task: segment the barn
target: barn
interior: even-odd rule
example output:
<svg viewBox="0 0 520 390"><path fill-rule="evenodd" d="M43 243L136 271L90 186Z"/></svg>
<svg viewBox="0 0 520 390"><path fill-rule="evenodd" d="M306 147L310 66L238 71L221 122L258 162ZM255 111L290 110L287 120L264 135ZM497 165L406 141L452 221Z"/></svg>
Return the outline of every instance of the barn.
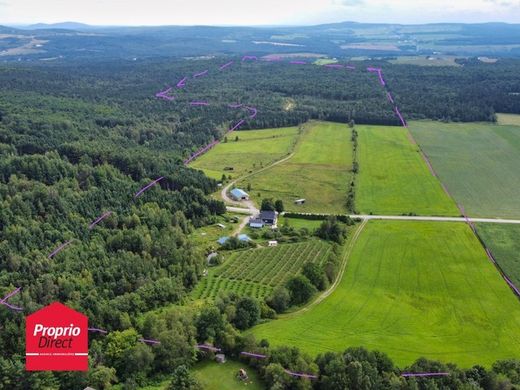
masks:
<svg viewBox="0 0 520 390"><path fill-rule="evenodd" d="M234 189L230 191L230 194L233 199L238 201L243 200L249 200L249 196L246 192L241 189L237 188Z"/></svg>

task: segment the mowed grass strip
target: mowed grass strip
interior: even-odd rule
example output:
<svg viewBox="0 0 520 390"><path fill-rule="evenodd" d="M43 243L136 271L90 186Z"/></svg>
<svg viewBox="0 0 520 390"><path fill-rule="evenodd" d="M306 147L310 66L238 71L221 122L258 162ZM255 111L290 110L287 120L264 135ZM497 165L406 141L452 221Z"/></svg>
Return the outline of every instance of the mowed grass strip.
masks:
<svg viewBox="0 0 520 390"><path fill-rule="evenodd" d="M314 262L321 264L327 259L332 247L328 242L312 239L304 242L291 244L281 244L276 247L257 248L232 252L223 264L210 270L209 274L199 284L192 295L195 299L214 299L221 292L235 292L240 295L262 298L266 297L277 287L285 283L290 277L299 273L306 262Z"/></svg>
<svg viewBox="0 0 520 390"><path fill-rule="evenodd" d="M492 252L495 259L505 273L518 288L520 288L520 225L481 223L476 225L479 234L485 243Z"/></svg>
<svg viewBox="0 0 520 390"><path fill-rule="evenodd" d="M351 179L352 159L351 131L346 124L313 121L306 124L306 130L299 140L292 158L272 168L250 177L239 183L240 187L247 187L247 183L251 185L251 195L256 202L260 203L260 198L271 198L283 200L286 210L291 211L333 213L346 213L346 196L348 184ZM295 205L293 200L305 198L306 202L302 205Z"/></svg>
<svg viewBox="0 0 520 390"><path fill-rule="evenodd" d="M422 356L468 367L476 363L489 366L498 359L519 357L520 351L520 303L488 260L480 244L467 225L462 223L403 221L370 221L362 232L348 260L346 272L336 290L320 304L303 313L296 313L255 327L252 331L258 339L267 338L272 345L295 345L312 354L333 350L340 351L349 346L360 346L385 352L400 366L408 365Z"/></svg>
<svg viewBox="0 0 520 390"><path fill-rule="evenodd" d="M288 154L291 150L297 137L298 131L298 127L287 127L285 128L241 131L237 131L229 134L227 143L222 142L216 146L210 151L194 161L190 166L195 169L201 169L210 177L220 180L223 174L237 178L262 167L266 166ZM230 167L234 170L224 170ZM239 140L235 141L237 135Z"/></svg>
<svg viewBox="0 0 520 390"><path fill-rule="evenodd" d="M206 360L195 365L193 369L194 376L200 383L205 390L235 390L243 388L250 390L262 390L266 388L260 379L256 371L252 369L245 364L235 361L229 360L222 364ZM245 369L249 377L249 381L242 381L236 377L240 369Z"/></svg>
<svg viewBox="0 0 520 390"><path fill-rule="evenodd" d="M469 215L475 217L485 217L520 218L520 126L504 126L482 123L451 124L428 121L410 122L410 128L416 139L429 156L434 167L439 175L440 179L448 188L457 201L462 204Z"/></svg>
<svg viewBox="0 0 520 390"><path fill-rule="evenodd" d="M440 183L429 171L416 145L413 145L408 137L408 130L401 127L379 126L364 126L356 126L358 133L358 151L359 171L356 195L356 208L358 212L365 213L399 215L405 213L414 213L420 215L450 216L459 214L455 204L443 190Z"/></svg>

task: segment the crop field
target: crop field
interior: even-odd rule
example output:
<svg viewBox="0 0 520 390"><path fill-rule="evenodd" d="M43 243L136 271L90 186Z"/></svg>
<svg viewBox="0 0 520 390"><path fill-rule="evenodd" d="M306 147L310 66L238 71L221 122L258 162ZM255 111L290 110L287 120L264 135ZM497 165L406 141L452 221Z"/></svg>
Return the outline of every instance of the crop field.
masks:
<svg viewBox="0 0 520 390"><path fill-rule="evenodd" d="M500 113L498 114L497 115L497 121L499 125L507 125L520 126L520 115L516 114L510 114Z"/></svg>
<svg viewBox="0 0 520 390"><path fill-rule="evenodd" d="M239 186L245 187L251 183L251 195L256 202L260 203L260 198L271 198L283 200L286 210L290 211L336 213L346 213L346 196L348 184L351 178L352 160L351 130L344 124L328 122L309 122L306 126L306 130L299 140L292 158L272 168L251 177L241 182ZM294 205L294 200L305 197L306 201L305 205Z"/></svg>
<svg viewBox="0 0 520 390"><path fill-rule="evenodd" d="M292 276L299 273L304 263L309 261L321 263L326 259L332 246L326 242L314 239L305 242L290 244L282 244L276 247L251 249L232 252L229 258L221 265L211 270L208 276L203 279L194 291L194 299L214 299L221 291L232 291L242 295L262 298L267 296L278 286L282 284Z"/></svg>
<svg viewBox="0 0 520 390"><path fill-rule="evenodd" d="M467 225L461 223L404 221L370 221L358 239L348 260L346 272L336 290L326 300L304 312L296 312L257 326L250 331L259 339L267 338L272 345L293 345L313 354L334 350L340 351L349 346L360 346L385 352L400 366L408 365L421 356L469 367L476 363L489 366L498 359L512 358L520 356L520 303L487 258L482 247Z"/></svg>
<svg viewBox="0 0 520 390"><path fill-rule="evenodd" d="M260 130L238 131L229 134L227 143L222 142L213 148L210 152L205 154L190 164L190 167L203 170L207 176L220 180L223 174L237 178L242 176L252 171L268 165L288 154L291 150L297 137L298 131L298 127L287 127L289 128L266 129ZM238 135L239 141L234 140ZM227 168L234 168L231 170L225 168Z"/></svg>
<svg viewBox="0 0 520 390"><path fill-rule="evenodd" d="M416 146L409 141L407 129L400 127L378 126L356 126L358 133L358 151L359 171L356 196L356 208L360 213L389 214L415 213L419 215L458 215L459 213L454 203L443 190L440 183L429 171Z"/></svg>
<svg viewBox="0 0 520 390"><path fill-rule="evenodd" d="M430 121L410 122L411 132L428 155L441 180L448 188L457 202L461 203L469 215L475 217L487 217L520 218L520 177L519 173L520 161L520 126L505 126L481 123L448 124Z"/></svg>
<svg viewBox="0 0 520 390"><path fill-rule="evenodd" d="M481 223L477 225L479 234L493 254L496 260L506 274L518 288L520 284L520 225Z"/></svg>

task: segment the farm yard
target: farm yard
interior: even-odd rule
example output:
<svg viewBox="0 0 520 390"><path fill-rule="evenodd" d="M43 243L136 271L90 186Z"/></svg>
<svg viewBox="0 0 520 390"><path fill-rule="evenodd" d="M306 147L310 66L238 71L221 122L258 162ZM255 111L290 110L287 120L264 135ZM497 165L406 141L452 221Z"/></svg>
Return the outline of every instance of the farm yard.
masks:
<svg viewBox="0 0 520 390"><path fill-rule="evenodd" d="M352 160L352 154L351 131L346 124L310 121L306 124L304 133L300 138L296 146L294 156L288 160L278 165L246 179L238 183L238 187L245 188L250 183L253 200L260 204L261 198L282 199L287 211L334 213L346 213L346 193L348 184L351 178ZM301 205L294 205L294 199L305 198L307 203Z"/></svg>
<svg viewBox="0 0 520 390"><path fill-rule="evenodd" d="M408 137L408 130L401 127L379 126L355 126L358 133L358 149L359 171L356 196L356 209L361 213L366 213L399 215L405 213L413 213L421 215L455 216L459 214L455 204L443 190L438 180L431 175L416 146L411 143Z"/></svg>
<svg viewBox="0 0 520 390"><path fill-rule="evenodd" d="M520 225L481 223L476 225L479 234L490 250L498 263L506 274L516 286L520 286Z"/></svg>
<svg viewBox="0 0 520 390"><path fill-rule="evenodd" d="M326 260L332 247L328 242L312 239L301 243L285 244L270 248L258 248L236 251L229 253L223 252L225 256L229 256L223 264L210 270L208 276L201 281L193 293L194 299L213 299L221 292L227 291L258 298L263 298L269 295L277 286L281 285L292 276L299 273L304 263L309 261L321 264Z"/></svg>
<svg viewBox="0 0 520 390"><path fill-rule="evenodd" d="M516 298L487 258L480 244L467 225L460 223L370 221L362 232L348 261L346 271L336 290L326 300L304 312L296 312L257 326L251 332L259 339L266 339L273 345L294 345L311 354L329 351L339 351L349 346L363 346L369 349L386 352L401 368L422 356L432 359L456 363L464 368L478 363L489 367L495 360L517 357L520 353L520 339L517 334L520 323L520 307Z"/></svg>
<svg viewBox="0 0 520 390"><path fill-rule="evenodd" d="M268 165L290 153L298 134L298 127L241 131L237 131L228 135L228 142L221 142L210 151L191 163L190 167L203 170L207 176L220 180L223 174L227 176L231 175L234 178L238 178L252 171ZM239 140L235 141L236 136Z"/></svg>
<svg viewBox="0 0 520 390"><path fill-rule="evenodd" d="M474 217L505 218L520 218L520 177L518 169L520 165L520 127L478 123L450 124L430 121L415 121L410 123L410 128L417 141L430 158L433 166L437 172L441 180L447 187L457 202L461 203L469 215Z"/></svg>

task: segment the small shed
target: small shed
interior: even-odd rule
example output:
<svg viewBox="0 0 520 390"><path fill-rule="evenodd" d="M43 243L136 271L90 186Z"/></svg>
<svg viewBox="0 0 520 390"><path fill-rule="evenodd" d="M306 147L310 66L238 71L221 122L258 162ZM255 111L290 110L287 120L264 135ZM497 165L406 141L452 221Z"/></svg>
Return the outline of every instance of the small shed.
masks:
<svg viewBox="0 0 520 390"><path fill-rule="evenodd" d="M215 357L215 361L218 363L225 363L226 361L225 354L216 354Z"/></svg>
<svg viewBox="0 0 520 390"><path fill-rule="evenodd" d="M294 204L299 205L301 205L305 203L306 199L302 199L304 198L300 199L296 199L294 202Z"/></svg>
<svg viewBox="0 0 520 390"><path fill-rule="evenodd" d="M238 236L238 240L243 241L241 242L246 242L251 241L251 238L246 234L241 234Z"/></svg>
<svg viewBox="0 0 520 390"><path fill-rule="evenodd" d="M226 227L225 225L221 223L217 223L217 226L223 229L227 228Z"/></svg>
<svg viewBox="0 0 520 390"><path fill-rule="evenodd" d="M268 246L271 247L276 247L278 245L278 241L276 240L272 240L268 241Z"/></svg>
<svg viewBox="0 0 520 390"><path fill-rule="evenodd" d="M251 218L249 222L249 226L252 228L263 228L264 224L262 220L258 218Z"/></svg>
<svg viewBox="0 0 520 390"><path fill-rule="evenodd" d="M230 193L231 197L236 200L238 201L243 200L247 200L249 199L249 195L243 190L238 188L236 188L230 191Z"/></svg>
<svg viewBox="0 0 520 390"><path fill-rule="evenodd" d="M224 245L229 239L230 238L226 236L224 237L220 237L217 241L220 245Z"/></svg>

